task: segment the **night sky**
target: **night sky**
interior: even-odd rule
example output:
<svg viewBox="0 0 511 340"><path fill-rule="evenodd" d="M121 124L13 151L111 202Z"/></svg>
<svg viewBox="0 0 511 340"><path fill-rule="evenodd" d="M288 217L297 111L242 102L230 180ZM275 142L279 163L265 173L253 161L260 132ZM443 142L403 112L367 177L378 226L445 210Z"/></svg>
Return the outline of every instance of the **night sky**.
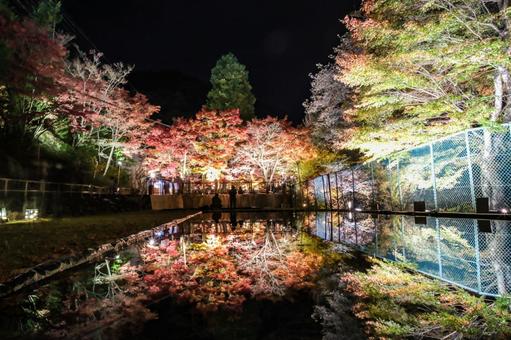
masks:
<svg viewBox="0 0 511 340"><path fill-rule="evenodd" d="M179 1L161 0L126 0L120 1L106 0L65 0L63 29L77 36L76 41L82 50L97 49L104 52L107 62L122 61L136 66L134 74L130 78L130 88L147 94L153 103L162 106L161 120L170 121L171 117L180 114L189 115L198 110L205 100L209 85L210 72L216 61L222 54L233 52L248 69L253 90L257 99L256 110L259 116L272 115L287 116L298 124L303 118L302 102L309 96L310 80L308 74L314 72L316 63L325 63L345 30L339 19L359 8L360 0L318 0L296 1L270 0L244 1L220 0L216 1L196 0Z"/></svg>

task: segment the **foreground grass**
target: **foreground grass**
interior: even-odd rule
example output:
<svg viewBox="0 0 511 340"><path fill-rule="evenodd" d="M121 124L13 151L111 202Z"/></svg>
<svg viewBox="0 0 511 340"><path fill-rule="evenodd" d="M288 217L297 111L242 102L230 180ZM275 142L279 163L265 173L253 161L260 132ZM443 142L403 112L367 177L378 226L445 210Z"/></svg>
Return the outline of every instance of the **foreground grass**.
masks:
<svg viewBox="0 0 511 340"><path fill-rule="evenodd" d="M508 297L503 297L496 300L487 300L483 297L476 296L460 288L454 287L416 272L406 266L367 257L369 267L364 270L344 268L339 275L339 287L329 293L327 305L316 308L316 316L323 323L325 339L337 339L347 332L349 325L345 320L352 314L363 323L366 336L372 339L499 339L509 339L511 335L511 316Z"/></svg>
<svg viewBox="0 0 511 340"><path fill-rule="evenodd" d="M2 261L0 261L0 283L22 271L45 261L85 250L89 248L94 248L100 245L134 233L160 225L174 219L189 215L191 212L181 211L142 211L133 212L53 219L45 219L37 222L25 223L18 222L11 224L0 225L0 254L2 254Z"/></svg>

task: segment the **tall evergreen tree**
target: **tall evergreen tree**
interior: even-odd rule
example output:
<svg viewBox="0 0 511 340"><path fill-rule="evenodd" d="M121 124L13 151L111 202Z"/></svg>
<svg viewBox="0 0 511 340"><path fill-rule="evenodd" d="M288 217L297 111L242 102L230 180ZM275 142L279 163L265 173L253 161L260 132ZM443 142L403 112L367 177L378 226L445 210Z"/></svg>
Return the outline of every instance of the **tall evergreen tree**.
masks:
<svg viewBox="0 0 511 340"><path fill-rule="evenodd" d="M212 110L222 110L239 109L242 120L249 120L254 117L254 105L256 100L251 90L252 90L248 77L248 72L245 66L241 64L238 60L232 53L228 53L220 58L215 66L212 70L211 79L212 88L207 96L207 107Z"/></svg>

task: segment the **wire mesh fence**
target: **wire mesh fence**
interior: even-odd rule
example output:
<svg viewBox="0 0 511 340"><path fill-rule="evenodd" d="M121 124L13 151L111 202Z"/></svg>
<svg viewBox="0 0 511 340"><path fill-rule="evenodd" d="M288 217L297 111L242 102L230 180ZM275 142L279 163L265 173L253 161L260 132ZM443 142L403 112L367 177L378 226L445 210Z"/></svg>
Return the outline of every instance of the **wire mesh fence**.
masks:
<svg viewBox="0 0 511 340"><path fill-rule="evenodd" d="M487 232L479 230L477 220L466 218L446 218L428 217L424 223L416 223L414 216L396 215L373 215L355 212L319 211L305 216L304 223L311 233L325 240L349 245L375 256L393 261L411 264L420 272L480 294L490 296L510 295L511 291L511 229L511 221L491 221L491 231Z"/></svg>
<svg viewBox="0 0 511 340"><path fill-rule="evenodd" d="M358 165L317 177L304 184L303 205L323 209L344 209L412 211L415 202L425 202L426 210L446 212L476 212L476 198L488 197L490 211L497 211L511 207L511 124L507 124L492 128L480 128L472 129L374 161Z"/></svg>

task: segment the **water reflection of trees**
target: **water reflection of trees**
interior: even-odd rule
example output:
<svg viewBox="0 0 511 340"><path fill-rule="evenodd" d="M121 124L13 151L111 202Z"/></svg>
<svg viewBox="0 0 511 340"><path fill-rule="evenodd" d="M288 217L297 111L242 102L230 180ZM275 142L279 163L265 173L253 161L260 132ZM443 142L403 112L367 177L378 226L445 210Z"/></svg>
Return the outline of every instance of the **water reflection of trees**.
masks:
<svg viewBox="0 0 511 340"><path fill-rule="evenodd" d="M511 256L507 250L511 233L511 223L507 221L492 221L492 232L484 233L479 230L477 220L458 218L426 218L426 224L416 224L413 216L396 216L371 215L356 213L318 212L304 217L304 224L312 233L325 240L352 245L374 255L395 261L412 263L421 271L483 294L498 295L507 294L511 289ZM499 224L499 228L494 227Z"/></svg>

